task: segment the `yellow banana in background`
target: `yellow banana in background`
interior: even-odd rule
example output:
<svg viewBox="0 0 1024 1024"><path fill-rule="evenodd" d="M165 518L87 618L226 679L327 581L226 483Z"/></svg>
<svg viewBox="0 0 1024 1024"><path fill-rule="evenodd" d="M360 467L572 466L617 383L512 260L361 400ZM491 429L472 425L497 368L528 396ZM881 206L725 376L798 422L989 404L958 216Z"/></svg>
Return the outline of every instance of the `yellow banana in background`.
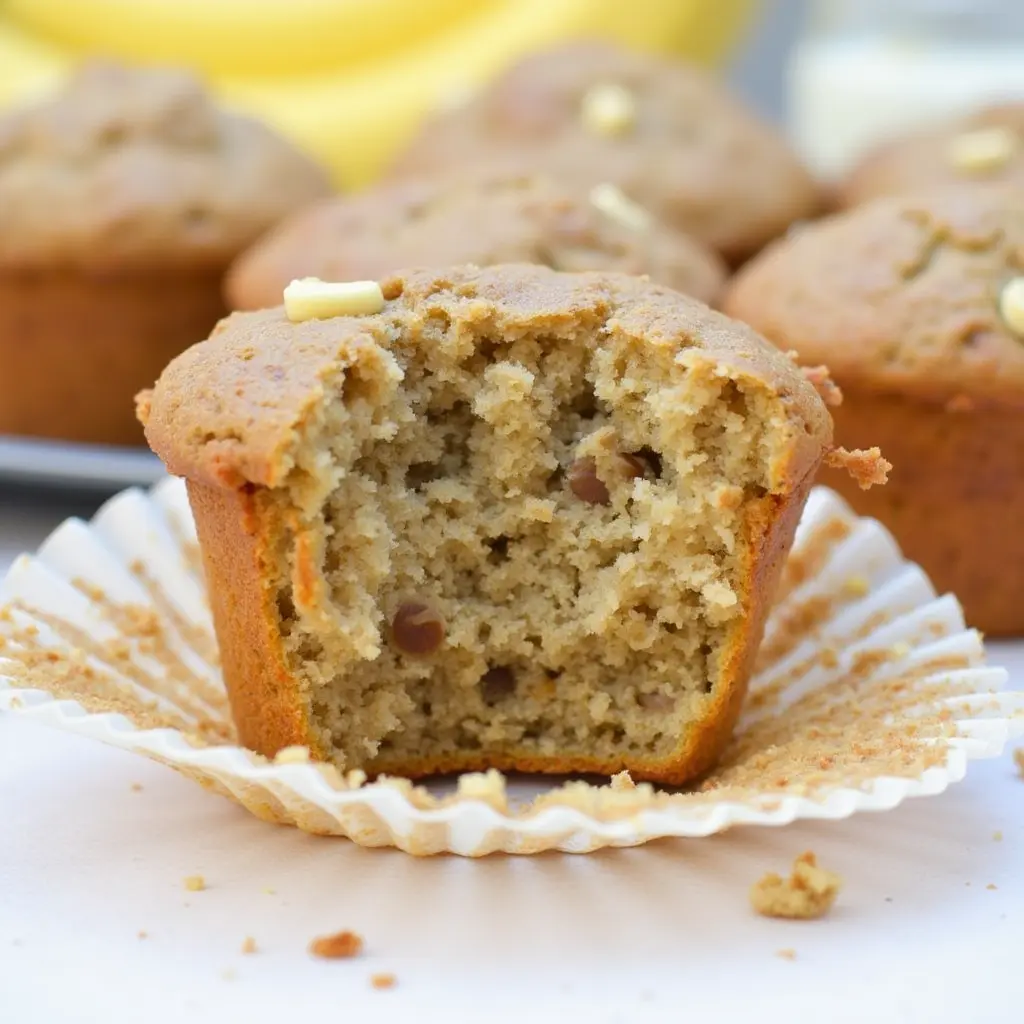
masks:
<svg viewBox="0 0 1024 1024"><path fill-rule="evenodd" d="M601 36L654 52L673 53L709 64L717 62L739 35L757 0L5 0L0 0L0 106L34 98L54 88L81 57L97 53L133 63L179 64L197 69L226 104L268 121L331 168L340 187L355 188L371 182L431 108L475 87L533 48L577 37Z"/></svg>

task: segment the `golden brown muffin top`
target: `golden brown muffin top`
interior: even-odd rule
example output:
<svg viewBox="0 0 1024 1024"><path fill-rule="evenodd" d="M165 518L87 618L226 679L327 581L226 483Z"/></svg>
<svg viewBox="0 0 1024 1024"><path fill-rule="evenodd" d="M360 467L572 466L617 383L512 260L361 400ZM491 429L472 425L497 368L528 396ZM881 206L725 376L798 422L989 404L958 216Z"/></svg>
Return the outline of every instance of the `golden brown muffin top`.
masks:
<svg viewBox="0 0 1024 1024"><path fill-rule="evenodd" d="M354 196L327 200L292 215L238 258L225 283L229 307L249 310L280 304L283 288L294 278L312 276L327 280L378 279L402 267L532 262L567 271L604 270L650 275L654 280L707 302L715 301L725 281L725 268L715 253L636 207L612 186L599 187L592 202L584 191L559 185L536 175L494 175L461 179L400 182Z"/></svg>
<svg viewBox="0 0 1024 1024"><path fill-rule="evenodd" d="M736 276L723 303L729 314L749 323L781 348L795 350L804 363L826 363L839 384L945 400L960 394L1020 402L1024 385L1024 335L1011 328L1000 303L1005 284L1024 273L1024 192L1009 188L957 187L928 192L919 198L885 197L804 227L770 247Z"/></svg>
<svg viewBox="0 0 1024 1024"><path fill-rule="evenodd" d="M142 70L95 62L83 67L60 94L39 105L16 110L0 119L0 265L16 268L72 266L94 268L223 264L292 209L330 193L328 178L319 167L261 123L220 111L190 74L174 70Z"/></svg>
<svg viewBox="0 0 1024 1024"><path fill-rule="evenodd" d="M735 100L715 77L686 63L643 55L602 43L574 43L527 57L465 105L430 118L395 169L401 175L457 169L479 160L503 160L528 169L537 168L587 188L601 181L610 181L651 212L734 260L745 257L782 232L790 222L814 214L821 200L816 186L779 134ZM609 130L597 128L603 109Z"/></svg>
<svg viewBox="0 0 1024 1024"><path fill-rule="evenodd" d="M195 345L170 363L153 389L139 396L139 412L150 445L173 473L228 487L282 485L295 466L296 454L308 432L315 430L327 395L340 390L347 366L366 360L385 360L397 337L428 334L438 330L510 336L527 331L557 336L561 333L622 331L642 345L677 347L688 366L697 361L722 374L779 395L786 412L779 457L770 468L773 489L788 489L818 462L831 437L831 418L818 394L794 363L747 327L713 311L701 303L643 279L610 273L565 274L534 265L507 265L481 269L472 266L404 272L381 283L387 301L381 314L291 323L281 307L232 315L221 322L208 340Z"/></svg>
<svg viewBox="0 0 1024 1024"><path fill-rule="evenodd" d="M839 204L848 207L885 195L911 194L935 187L967 183L1024 185L1024 103L1005 103L990 106L877 147L858 164L839 188Z"/></svg>

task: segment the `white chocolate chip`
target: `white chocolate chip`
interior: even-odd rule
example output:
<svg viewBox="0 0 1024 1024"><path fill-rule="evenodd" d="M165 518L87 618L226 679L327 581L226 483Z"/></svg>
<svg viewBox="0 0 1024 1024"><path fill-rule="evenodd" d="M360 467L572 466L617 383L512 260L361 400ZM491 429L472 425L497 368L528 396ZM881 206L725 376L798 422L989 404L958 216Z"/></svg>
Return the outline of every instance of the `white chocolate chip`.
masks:
<svg viewBox="0 0 1024 1024"><path fill-rule="evenodd" d="M602 213L625 227L638 231L646 230L650 225L650 216L646 210L634 202L612 183L602 183L593 187L589 194L590 203Z"/></svg>
<svg viewBox="0 0 1024 1024"><path fill-rule="evenodd" d="M278 751L274 758L274 764L295 764L308 763L310 760L310 753L307 747L300 745L294 745L285 747Z"/></svg>
<svg viewBox="0 0 1024 1024"><path fill-rule="evenodd" d="M315 278L303 278L291 282L284 290L284 303L287 316L293 322L298 322L342 316L353 316L379 313L384 307L385 301L379 284L375 281L325 282Z"/></svg>
<svg viewBox="0 0 1024 1024"><path fill-rule="evenodd" d="M581 118L586 129L595 135L611 137L623 134L632 128L636 119L636 107L634 98L631 92L622 86L612 83L594 85L584 95L581 106Z"/></svg>
<svg viewBox="0 0 1024 1024"><path fill-rule="evenodd" d="M947 153L950 164L957 170L981 173L997 170L1006 165L1019 147L1020 141L1016 134L1007 127L996 126L963 133L950 140Z"/></svg>
<svg viewBox="0 0 1024 1024"><path fill-rule="evenodd" d="M1018 337L1024 338L1024 277L1015 277L1008 280L1001 290L998 301L999 314L1007 328Z"/></svg>

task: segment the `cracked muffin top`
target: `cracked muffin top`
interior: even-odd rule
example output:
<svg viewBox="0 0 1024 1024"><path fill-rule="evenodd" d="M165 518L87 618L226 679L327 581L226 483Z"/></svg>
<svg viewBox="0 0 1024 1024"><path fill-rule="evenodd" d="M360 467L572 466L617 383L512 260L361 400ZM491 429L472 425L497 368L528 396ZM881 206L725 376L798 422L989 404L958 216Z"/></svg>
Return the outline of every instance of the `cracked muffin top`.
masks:
<svg viewBox="0 0 1024 1024"><path fill-rule="evenodd" d="M431 118L395 168L400 175L448 172L485 159L550 173L566 182L587 187L609 181L658 218L703 241L732 262L739 262L785 230L790 223L818 212L819 188L775 129L760 120L725 89L719 80L698 67L597 42L579 42L531 55L467 103Z"/></svg>
<svg viewBox="0 0 1024 1024"><path fill-rule="evenodd" d="M840 384L942 399L959 394L1018 402L1024 387L1024 192L1006 187L960 186L930 191L916 197L885 197L803 227L768 248L736 276L725 298L725 310L750 324L781 348L795 350L803 363L826 363Z"/></svg>
<svg viewBox="0 0 1024 1024"><path fill-rule="evenodd" d="M470 263L483 266L514 262L531 262L566 271L607 270L650 276L653 280L710 303L716 301L725 279L725 270L716 253L652 217L608 183L587 193L535 175L494 174L437 180L401 182L350 197L340 197L318 203L291 216L235 261L226 281L227 298L232 308L247 309L279 305L283 289L292 279L311 276L327 280L378 279L402 267Z"/></svg>
<svg viewBox="0 0 1024 1024"><path fill-rule="evenodd" d="M10 112L0 119L0 265L13 267L181 265L197 268L225 263L290 210L331 192L326 174L316 164L261 123L219 110L191 74L175 70L126 68L99 62L84 66L59 94L40 104Z"/></svg>

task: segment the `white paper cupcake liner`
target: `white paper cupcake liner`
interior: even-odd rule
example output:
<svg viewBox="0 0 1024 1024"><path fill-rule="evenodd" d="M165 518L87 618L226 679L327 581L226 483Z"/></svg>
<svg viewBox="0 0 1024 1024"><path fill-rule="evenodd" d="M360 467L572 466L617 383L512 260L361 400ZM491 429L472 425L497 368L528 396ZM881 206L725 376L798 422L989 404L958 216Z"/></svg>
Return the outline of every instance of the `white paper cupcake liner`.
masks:
<svg viewBox="0 0 1024 1024"><path fill-rule="evenodd" d="M892 809L907 797L937 794L964 776L968 760L999 755L1012 735L1024 733L1024 694L1004 691L1006 671L986 666L981 638L965 625L955 597L937 598L924 572L904 559L891 537L878 523L856 517L834 493L820 487L811 493L768 627L744 714L719 768L695 790L681 791L634 784L625 774L604 784L478 774L427 787L389 778L368 785L360 774L307 763L273 763L236 745L218 664L193 523L182 483L169 479L147 493L133 488L111 499L89 523L69 519L33 555L19 557L0 589L0 708L161 761L269 821L290 824L309 832L346 836L364 846L393 846L417 855L447 852L474 857L490 853L589 852L608 846L632 846L666 836L704 837L737 825L782 825L801 818L840 819L859 811Z"/></svg>

